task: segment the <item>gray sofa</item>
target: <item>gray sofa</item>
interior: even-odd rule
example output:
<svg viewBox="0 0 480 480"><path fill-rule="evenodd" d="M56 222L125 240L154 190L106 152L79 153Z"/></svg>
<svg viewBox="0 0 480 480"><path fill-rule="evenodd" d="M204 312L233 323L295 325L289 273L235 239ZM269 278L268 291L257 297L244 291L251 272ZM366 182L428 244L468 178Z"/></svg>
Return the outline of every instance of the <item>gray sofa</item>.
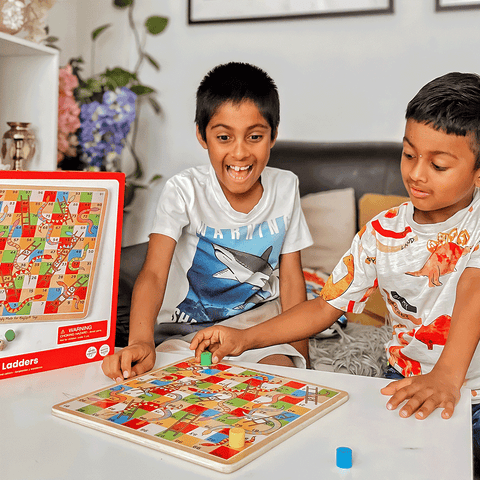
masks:
<svg viewBox="0 0 480 480"><path fill-rule="evenodd" d="M269 165L275 167L291 170L299 177L301 196L322 191L353 187L355 191L356 206L363 193L377 193L389 195L407 195L400 174L400 164L402 148L401 143L387 142L328 143L317 143L277 141L271 153ZM117 317L116 346L125 346L128 339L128 321L132 289L136 278L143 264L147 248L147 242L122 248L121 255Z"/></svg>

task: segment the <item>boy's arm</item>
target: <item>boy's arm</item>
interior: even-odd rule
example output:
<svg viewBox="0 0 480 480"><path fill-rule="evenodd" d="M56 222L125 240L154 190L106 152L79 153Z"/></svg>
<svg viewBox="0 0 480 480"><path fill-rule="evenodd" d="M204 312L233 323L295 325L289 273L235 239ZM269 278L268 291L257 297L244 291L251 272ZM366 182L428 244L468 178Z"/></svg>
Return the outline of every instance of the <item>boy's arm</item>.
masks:
<svg viewBox="0 0 480 480"><path fill-rule="evenodd" d="M213 353L212 359L213 363L217 363L226 355L239 355L245 351L277 344L290 343L307 338L322 331L332 325L343 312L331 306L321 296L314 299L303 302L295 306L278 316L248 329L242 330L219 326L209 327L198 332L191 342L190 349L195 350L196 361L200 361L200 354L207 349Z"/></svg>
<svg viewBox="0 0 480 480"><path fill-rule="evenodd" d="M283 312L296 305L307 300L306 288L302 268L300 251L280 255L279 279L280 283L280 299ZM306 359L307 367L309 366L309 338L290 343Z"/></svg>
<svg viewBox="0 0 480 480"><path fill-rule="evenodd" d="M131 308L128 346L111 356L105 357L102 366L105 375L115 380L120 381L133 375L138 375L153 368L155 361L154 326L159 311L162 304L172 257L176 244L175 240L167 236L159 234L151 234L145 262L134 285Z"/></svg>
<svg viewBox="0 0 480 480"><path fill-rule="evenodd" d="M464 382L467 371L480 338L480 268L467 268L460 277L457 287L455 304L453 309L450 329L444 349L434 368L428 374L407 378L391 383L380 391L386 395L393 395L387 404L387 408L394 409L405 400L409 400L400 410L400 415L405 418L415 414L416 418L421 419L425 418L437 408L443 408L442 418L450 418L460 397L460 389Z"/></svg>

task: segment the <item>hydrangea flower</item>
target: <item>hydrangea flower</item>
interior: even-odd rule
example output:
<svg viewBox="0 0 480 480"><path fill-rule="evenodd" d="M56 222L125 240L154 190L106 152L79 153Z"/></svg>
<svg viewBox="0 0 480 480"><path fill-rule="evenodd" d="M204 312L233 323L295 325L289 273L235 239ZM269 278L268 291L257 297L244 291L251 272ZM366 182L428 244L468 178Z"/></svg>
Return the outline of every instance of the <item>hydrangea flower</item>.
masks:
<svg viewBox="0 0 480 480"><path fill-rule="evenodd" d="M58 122L58 131L57 162L60 162L66 156L72 156L76 155L76 146L78 143L75 133L80 127L80 121L79 116L80 112L80 108L74 98L74 89L78 87L78 78L73 74L71 64L65 67L60 69L59 76Z"/></svg>
<svg viewBox="0 0 480 480"><path fill-rule="evenodd" d="M99 171L103 165L107 171L115 170L115 161L123 150L128 133L135 118L135 103L137 95L125 86L113 91L109 90L105 91L102 98L102 103L95 101L82 105L80 114L81 128L79 141L90 169Z"/></svg>

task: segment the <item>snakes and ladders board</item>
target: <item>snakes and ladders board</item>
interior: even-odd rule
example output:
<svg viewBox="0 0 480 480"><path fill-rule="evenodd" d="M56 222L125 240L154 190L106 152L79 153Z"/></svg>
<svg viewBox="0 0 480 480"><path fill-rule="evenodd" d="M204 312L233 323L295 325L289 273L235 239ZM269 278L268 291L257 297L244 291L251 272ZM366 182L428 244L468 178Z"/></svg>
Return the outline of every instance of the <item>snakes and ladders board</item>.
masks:
<svg viewBox="0 0 480 480"><path fill-rule="evenodd" d="M53 320L60 318L84 318L87 314L97 259L108 194L107 189L72 187L60 188L46 185L41 187L0 185L0 322L5 323L26 321Z"/></svg>
<svg viewBox="0 0 480 480"><path fill-rule="evenodd" d="M0 379L99 360L113 352L114 347L125 177L124 173L90 172L53 172L1 171L0 176Z"/></svg>
<svg viewBox="0 0 480 480"><path fill-rule="evenodd" d="M157 450L224 473L233 472L269 450L298 431L346 402L349 394L343 391L225 362L216 365L201 366L190 357L132 379L61 403L52 408L53 415ZM229 439L231 429L244 432L243 446L233 445Z"/></svg>

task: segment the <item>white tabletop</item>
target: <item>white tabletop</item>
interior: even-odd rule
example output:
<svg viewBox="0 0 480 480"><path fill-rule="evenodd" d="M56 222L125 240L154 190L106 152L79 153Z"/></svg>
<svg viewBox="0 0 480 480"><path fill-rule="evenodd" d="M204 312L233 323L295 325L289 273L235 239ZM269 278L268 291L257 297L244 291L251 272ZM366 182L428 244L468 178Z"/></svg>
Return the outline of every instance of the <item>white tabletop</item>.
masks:
<svg viewBox="0 0 480 480"><path fill-rule="evenodd" d="M196 479L315 479L451 479L460 480L472 478L471 455L471 412L469 392L465 389L452 419L442 420L439 409L426 420L404 419L384 407L388 399L378 392L389 381L382 379L324 372L247 364L242 365L347 391L350 397L347 402L239 470L230 474L219 473L104 433L52 416L51 406L111 384L101 371L100 362L87 365L73 367L21 377L0 380L0 405L1 417L0 440L0 476L1 480L106 479L161 478L165 480ZM353 467L347 471L335 466L335 453L338 446L349 446L353 452ZM181 357L158 353L156 367L176 361Z"/></svg>

